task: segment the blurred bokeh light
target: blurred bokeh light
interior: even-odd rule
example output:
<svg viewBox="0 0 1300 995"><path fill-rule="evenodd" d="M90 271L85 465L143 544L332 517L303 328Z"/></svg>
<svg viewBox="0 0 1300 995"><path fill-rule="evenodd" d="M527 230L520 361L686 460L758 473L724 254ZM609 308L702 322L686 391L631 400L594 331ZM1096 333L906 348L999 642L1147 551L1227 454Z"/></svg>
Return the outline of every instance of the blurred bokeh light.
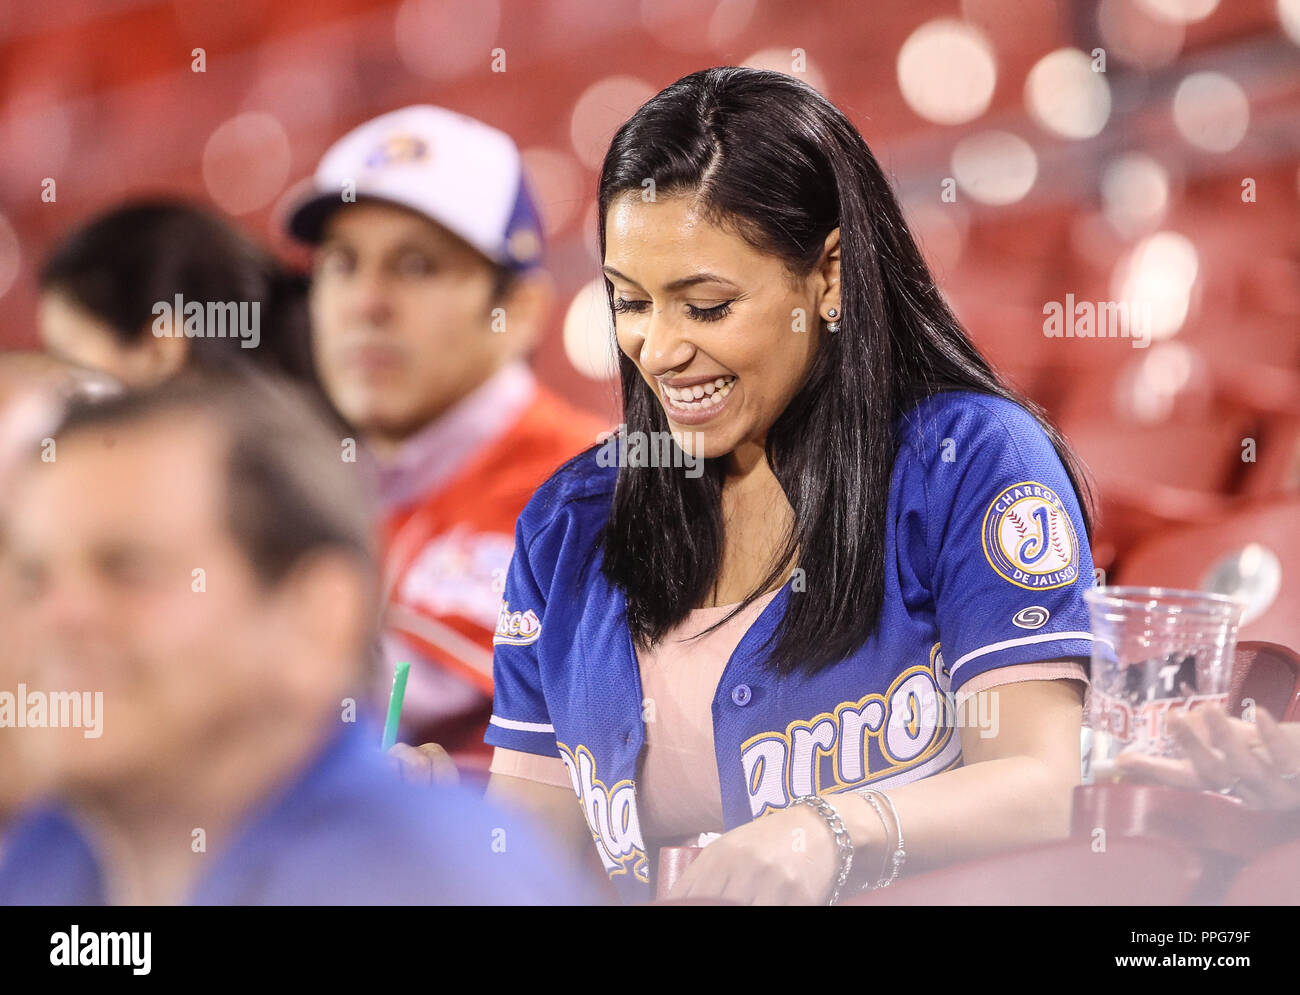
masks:
<svg viewBox="0 0 1300 995"><path fill-rule="evenodd" d="M1187 141L1198 148L1212 152L1227 152L1234 148L1246 134L1250 117L1249 101L1241 87L1228 75L1212 70L1189 75L1179 85L1173 99L1173 116L1180 132Z"/></svg>
<svg viewBox="0 0 1300 995"><path fill-rule="evenodd" d="M905 100L919 116L934 123L952 125L971 121L982 115L989 106L997 80L996 61L991 47L980 31L964 22L944 19L924 24L912 33L899 51L897 62L898 83Z"/></svg>
<svg viewBox="0 0 1300 995"><path fill-rule="evenodd" d="M1100 133L1109 117L1111 106L1109 86L1103 73L1095 70L1089 55L1077 49L1063 48L1046 55L1036 63L1029 73L1025 86L1026 105L1034 119L1043 127L1065 138L1078 139L1090 138Z"/></svg>
<svg viewBox="0 0 1300 995"><path fill-rule="evenodd" d="M998 130L990 130L971 135L958 142L952 153L952 169L959 186L970 196L981 203L991 205L1011 204L1023 198L1034 184L1038 171L1038 161L1032 146L1018 135Z"/></svg>

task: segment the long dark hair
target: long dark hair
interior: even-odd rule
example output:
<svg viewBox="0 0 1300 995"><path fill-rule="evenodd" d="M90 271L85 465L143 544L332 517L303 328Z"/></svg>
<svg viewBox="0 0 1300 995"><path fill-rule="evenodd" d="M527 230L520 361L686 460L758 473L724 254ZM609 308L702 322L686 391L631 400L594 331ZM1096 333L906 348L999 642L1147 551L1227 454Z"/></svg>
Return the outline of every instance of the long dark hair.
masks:
<svg viewBox="0 0 1300 995"><path fill-rule="evenodd" d="M237 370L248 363L315 385L311 362L306 276L283 267L273 256L213 212L183 201L158 198L131 201L98 215L66 236L46 258L39 275L40 290L60 293L107 325L119 342L127 346L146 338L155 319L154 304L182 295L187 301L259 302L261 341L257 349L243 349L238 338L188 338L188 364L197 369Z"/></svg>
<svg viewBox="0 0 1300 995"><path fill-rule="evenodd" d="M794 526L766 576L732 615L777 584L796 555L811 597L791 598L766 662L779 673L815 671L858 650L878 624L884 596L886 507L896 452L894 421L914 404L942 390L967 390L1000 397L1021 405L1039 420L1066 468L1091 535L1091 497L1081 465L1039 407L1007 386L972 344L936 286L882 169L845 115L812 87L774 71L718 66L686 76L650 99L617 132L604 161L599 182L598 225L601 258L606 252L605 216L614 198L653 179L657 197L689 192L712 220L737 232L758 250L779 255L792 275L805 277L821 258L827 234L840 228L841 331L823 336L805 384L766 434L766 456L794 511ZM657 642L707 596L716 581L724 535L721 500L724 460L708 459L699 478L620 467L609 519L599 540L604 576L625 592L629 630L641 645ZM621 389L626 431L668 433L669 425L657 399L628 356L619 353ZM605 282L612 314L614 289Z"/></svg>

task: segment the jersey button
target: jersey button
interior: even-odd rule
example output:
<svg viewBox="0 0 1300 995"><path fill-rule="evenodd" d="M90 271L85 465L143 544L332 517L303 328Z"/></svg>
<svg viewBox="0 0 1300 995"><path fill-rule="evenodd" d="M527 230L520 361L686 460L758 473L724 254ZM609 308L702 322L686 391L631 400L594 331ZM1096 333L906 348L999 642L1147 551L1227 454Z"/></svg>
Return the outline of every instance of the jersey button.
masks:
<svg viewBox="0 0 1300 995"><path fill-rule="evenodd" d="M732 700L737 706L744 707L749 703L752 697L752 692L750 687L743 683L736 686L731 693Z"/></svg>

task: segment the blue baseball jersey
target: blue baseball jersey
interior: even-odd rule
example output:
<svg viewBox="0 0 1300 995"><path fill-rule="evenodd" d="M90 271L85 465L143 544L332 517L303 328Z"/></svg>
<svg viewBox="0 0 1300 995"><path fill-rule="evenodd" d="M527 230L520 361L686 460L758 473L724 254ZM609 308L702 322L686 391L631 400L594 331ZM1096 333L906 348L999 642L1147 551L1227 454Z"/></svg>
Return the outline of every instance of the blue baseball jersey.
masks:
<svg viewBox="0 0 1300 995"><path fill-rule="evenodd" d="M793 598L819 596L804 588L797 570L749 628L727 663L712 702L716 758L727 830L787 805L798 796L872 786L899 786L961 765L962 751L951 697L974 677L1007 665L1090 655L1091 635L1083 592L1093 584L1092 562L1080 509L1064 467L1040 424L1019 404L971 391L937 393L899 418L894 427L899 444L888 495L883 609L877 626L857 652L813 674L778 675L765 667L762 648ZM603 578L595 542L609 514L617 469L598 466L594 449L566 466L541 487L520 516L495 639L494 712L485 739L488 744L563 759L605 867L626 901L649 900L648 859L637 816L638 761L645 741L639 667L626 619L624 594ZM875 619L844 619L868 631Z"/></svg>

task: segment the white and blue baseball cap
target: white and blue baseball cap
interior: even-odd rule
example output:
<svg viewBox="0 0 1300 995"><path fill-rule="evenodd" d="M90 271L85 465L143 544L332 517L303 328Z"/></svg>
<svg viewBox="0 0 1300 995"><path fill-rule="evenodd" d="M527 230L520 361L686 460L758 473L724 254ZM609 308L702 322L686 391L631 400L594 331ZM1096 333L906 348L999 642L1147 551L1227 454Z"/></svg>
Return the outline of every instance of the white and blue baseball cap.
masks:
<svg viewBox="0 0 1300 995"><path fill-rule="evenodd" d="M291 209L285 222L291 235L305 243L319 243L328 217L352 198L384 201L418 212L449 230L494 262L518 271L541 264L543 247L541 225L523 174L520 152L509 135L470 117L433 105L414 105L376 117L346 134L327 150L301 199Z"/></svg>

